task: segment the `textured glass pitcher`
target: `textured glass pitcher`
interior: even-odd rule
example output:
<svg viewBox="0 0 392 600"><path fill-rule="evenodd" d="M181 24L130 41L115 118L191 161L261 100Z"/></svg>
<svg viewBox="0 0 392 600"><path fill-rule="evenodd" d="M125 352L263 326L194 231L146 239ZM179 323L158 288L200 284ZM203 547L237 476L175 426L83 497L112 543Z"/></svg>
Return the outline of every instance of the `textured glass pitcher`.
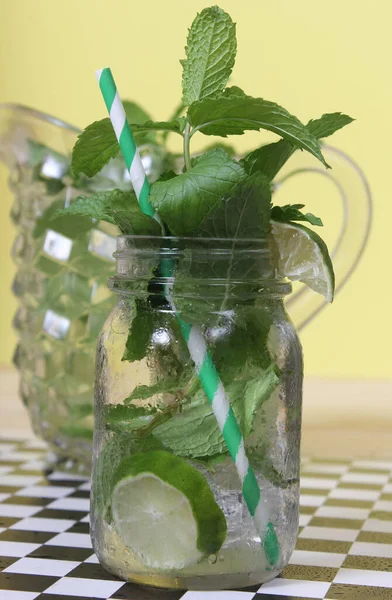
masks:
<svg viewBox="0 0 392 600"><path fill-rule="evenodd" d="M114 268L115 237L118 232L114 226L71 217L55 223L50 222L50 217L56 209L66 206L77 195L115 188L130 189L131 185L121 159L113 160L96 178L74 181L69 172L69 158L79 130L53 117L25 107L13 105L0 105L0 158L10 169L9 185L15 197L10 215L17 229L12 254L17 270L12 287L20 303L13 321L19 340L13 359L20 372L20 395L29 412L34 431L46 440L57 455L88 470L90 466L93 425L93 390L95 347L98 334L115 301L107 290L106 283ZM290 183L305 185L315 173L321 175L332 184L331 192L342 202L342 225L331 248L337 277L337 292L341 289L355 269L367 243L371 219L371 197L367 183L359 167L346 155L335 149L325 146L322 151L333 170L327 171L306 153L297 151L275 181L276 196L285 203L303 200L290 192ZM287 302L291 316L298 331L325 306L325 300L299 285ZM151 179L156 179L163 168L164 156L157 146L147 145L140 148L144 165Z"/></svg>

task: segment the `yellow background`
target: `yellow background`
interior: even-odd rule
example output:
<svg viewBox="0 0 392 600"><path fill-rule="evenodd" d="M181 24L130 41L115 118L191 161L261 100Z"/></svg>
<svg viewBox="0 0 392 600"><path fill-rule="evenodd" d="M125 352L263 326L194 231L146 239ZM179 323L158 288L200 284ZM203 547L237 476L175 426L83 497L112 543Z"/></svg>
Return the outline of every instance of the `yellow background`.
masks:
<svg viewBox="0 0 392 600"><path fill-rule="evenodd" d="M368 250L358 269L334 305L326 309L302 334L308 376L391 378L392 374L391 279L391 244L392 200L390 191L392 122L391 41L392 4L387 0L354 0L319 2L312 0L276 0L269 2L258 0L220 0L220 6L228 11L236 22L239 47L232 83L241 86L247 93L279 102L302 120L339 109L358 119L354 124L334 136L332 144L348 152L362 167L369 178L375 202L374 224ZM122 96L139 100L157 120L166 118L180 97L181 71L178 59L183 57L186 31L197 11L209 4L201 0L147 0L140 2L125 0L14 0L2 4L0 23L0 102L14 102L29 105L82 127L105 113L94 75L96 68L110 65L114 71ZM13 266L8 256L14 235L8 217L12 197L6 187L6 169L0 165L0 240L1 274L0 363L10 362L14 341L10 321L16 305L9 289L13 275ZM334 217L326 202L321 214L324 220ZM243 138L232 138L240 150L249 147Z"/></svg>

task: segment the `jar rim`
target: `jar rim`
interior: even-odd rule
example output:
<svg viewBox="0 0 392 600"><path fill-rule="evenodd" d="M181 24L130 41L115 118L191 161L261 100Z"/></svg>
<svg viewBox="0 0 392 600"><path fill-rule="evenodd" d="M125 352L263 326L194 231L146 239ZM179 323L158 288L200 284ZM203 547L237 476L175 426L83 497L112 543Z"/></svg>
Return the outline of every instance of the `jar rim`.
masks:
<svg viewBox="0 0 392 600"><path fill-rule="evenodd" d="M116 275L109 281L109 287L120 294L133 295L152 295L151 286L145 285L153 276L154 283L163 289L175 285L177 292L181 291L182 297L191 299L197 296L214 297L218 298L229 289L232 296L245 301L256 298L261 292L272 297L281 297L291 292L291 284L279 275L272 259L271 238L222 238L178 236L119 235L117 239L117 249L114 255L116 259ZM168 264L175 265L174 271L162 269L158 266ZM162 294L161 288L157 293Z"/></svg>

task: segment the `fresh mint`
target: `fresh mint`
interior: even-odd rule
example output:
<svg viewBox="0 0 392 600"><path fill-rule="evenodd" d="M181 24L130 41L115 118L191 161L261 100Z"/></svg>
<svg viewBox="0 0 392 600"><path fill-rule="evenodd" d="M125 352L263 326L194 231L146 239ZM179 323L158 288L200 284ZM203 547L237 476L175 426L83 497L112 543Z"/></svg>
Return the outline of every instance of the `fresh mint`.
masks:
<svg viewBox="0 0 392 600"><path fill-rule="evenodd" d="M117 225L122 233L137 235L147 234L148 235L160 235L160 228L158 223L141 212L134 192L115 189L115 190L104 192L98 192L89 196L79 196L68 208L55 211L54 218L58 219L61 216L81 216L104 221Z"/></svg>
<svg viewBox="0 0 392 600"><path fill-rule="evenodd" d="M182 61L183 71L182 85L183 91L182 103L187 106L198 100L215 95L224 90L234 65L237 47L235 25L230 16L218 7L214 6L203 10L195 19L189 31L186 49L186 59Z"/></svg>
<svg viewBox="0 0 392 600"><path fill-rule="evenodd" d="M327 165L322 155L319 142L299 120L285 109L277 104L260 98L254 98L243 94L223 93L220 97L208 98L194 103L188 108L187 118L192 127L191 135L198 131L204 134L225 137L229 135L241 135L247 130L267 130L277 134L289 141L297 147L308 151L321 161L325 165Z"/></svg>
<svg viewBox="0 0 392 600"><path fill-rule="evenodd" d="M203 390L196 394L189 406L184 406L181 412L166 422L154 429L153 435L166 447L178 455L193 458L209 456L226 452L226 445L210 405ZM226 386L226 392L230 400L234 412L244 436L248 436L251 432L255 415L264 402L268 400L280 381L280 373L274 366L255 377L236 380Z"/></svg>
<svg viewBox="0 0 392 600"><path fill-rule="evenodd" d="M129 405L135 400L144 400L149 399L154 396L158 394L168 393L169 392L174 393L178 390L179 384L178 378L173 377L162 381L159 381L149 386L145 385L140 385L135 387L130 396L124 400L124 405Z"/></svg>
<svg viewBox="0 0 392 600"><path fill-rule="evenodd" d="M241 163L248 174L251 175L258 172L264 175L269 181L273 180L281 169L297 148L290 142L288 140L282 139L282 140L265 145L264 145L245 156Z"/></svg>
<svg viewBox="0 0 392 600"><path fill-rule="evenodd" d="M158 181L152 186L150 200L152 205L158 212L168 226L171 233L175 235L193 235L195 231L200 225L212 207L216 205L245 174L241 166L221 149L219 148L207 152L195 160L193 165L186 172L166 181Z"/></svg>
<svg viewBox="0 0 392 600"><path fill-rule="evenodd" d="M92 177L101 171L104 166L108 163L110 159L115 158L119 152L119 146L109 117L95 122L88 126L80 135L74 147L72 155L72 168L75 175L76 176L82 173L90 177Z"/></svg>
<svg viewBox="0 0 392 600"><path fill-rule="evenodd" d="M255 172L260 172L266 176L271 182L298 147L286 139L283 140L262 146L250 153L241 161L247 173L252 174ZM317 139L321 139L329 136L346 125L350 124L354 119L341 113L331 113L322 115L319 119L309 121L306 127L309 132Z"/></svg>
<svg viewBox="0 0 392 600"><path fill-rule="evenodd" d="M233 249L237 240L244 239L260 239L266 235L269 230L270 223L271 193L270 183L259 172L241 180L224 195L217 200L195 231L202 237L229 238L233 240ZM230 278L230 273L225 274Z"/></svg>
<svg viewBox="0 0 392 600"><path fill-rule="evenodd" d="M117 433L126 433L130 435L137 435L137 431L144 428L150 424L156 411L156 410L143 407L137 407L132 405L114 404L116 405L109 404L104 408L103 417L106 428Z"/></svg>
<svg viewBox="0 0 392 600"><path fill-rule="evenodd" d="M339 112L334 113L329 113L323 114L320 118L308 121L307 128L311 134L318 139L322 139L330 136L340 129L354 121L354 119L349 116Z"/></svg>
<svg viewBox="0 0 392 600"><path fill-rule="evenodd" d="M323 226L322 220L311 213L303 213L300 209L304 208L305 205L301 204L292 204L294 205L274 206L271 211L271 219L277 221L284 222L288 223L292 221L305 221L315 226Z"/></svg>
<svg viewBox="0 0 392 600"><path fill-rule="evenodd" d="M146 355L148 347L151 342L151 337L153 332L154 318L153 311L147 302L136 298L135 303L136 312L132 322L128 336L124 353L122 360L132 362L142 360Z"/></svg>

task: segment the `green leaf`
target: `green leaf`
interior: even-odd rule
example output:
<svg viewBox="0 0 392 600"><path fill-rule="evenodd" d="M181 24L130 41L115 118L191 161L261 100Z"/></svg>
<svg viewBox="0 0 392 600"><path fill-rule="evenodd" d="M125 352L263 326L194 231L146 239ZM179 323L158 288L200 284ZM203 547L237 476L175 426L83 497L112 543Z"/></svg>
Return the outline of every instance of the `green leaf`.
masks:
<svg viewBox="0 0 392 600"><path fill-rule="evenodd" d="M151 339L154 323L153 312L149 305L144 301L136 298L136 312L132 322L126 343L126 346L122 360L132 362L142 360L146 355Z"/></svg>
<svg viewBox="0 0 392 600"><path fill-rule="evenodd" d="M120 148L115 135L112 124L109 118L105 118L90 125L80 134L73 150L72 157L72 168L75 175L83 173L89 177L92 177L101 171L104 166L108 163L110 159L114 158L118 155ZM149 119L149 115L140 107L132 102L125 103L127 113L127 117L134 135L136 145L147 141L153 142L156 138L146 137L147 133L159 130L166 130L181 133L185 126L185 120L182 116L169 122L154 122Z"/></svg>
<svg viewBox="0 0 392 600"><path fill-rule="evenodd" d="M156 182L152 185L150 199L151 203L174 235L192 235L199 226L209 211L221 197L228 193L233 186L241 179L244 174L242 167L228 156L222 149L214 149L199 157L193 167L186 172L167 181Z"/></svg>
<svg viewBox="0 0 392 600"><path fill-rule="evenodd" d="M251 378L262 369L266 369L270 367L273 361L269 351L267 342L273 320L272 316L268 310L260 307L245 305L243 309L237 309L236 320L225 327L230 331L230 335L217 339L214 346L213 359L224 384L228 384L234 379L244 377Z"/></svg>
<svg viewBox="0 0 392 600"><path fill-rule="evenodd" d="M226 97L223 93L219 98L209 98L193 103L188 110L188 119L195 131L199 130L206 135L216 135L224 137L243 134L247 130L257 130L264 129L275 133L286 139L299 148L307 150L327 166L321 152L319 142L298 119L276 103L244 95L230 94Z"/></svg>
<svg viewBox="0 0 392 600"><path fill-rule="evenodd" d="M194 458L212 456L226 452L227 448L210 405L203 391L199 391L195 396L193 401L188 407L184 406L183 411L155 429L153 435L167 448L179 455ZM234 381L225 388L242 433L245 437L251 433L254 419L256 414L264 402L270 398L272 391L278 386L280 375L275 366L271 366L268 370L262 373L259 377L252 379L246 378Z"/></svg>
<svg viewBox="0 0 392 600"><path fill-rule="evenodd" d="M226 452L227 448L219 429L214 415L203 390L195 395L194 400L191 406L156 428L153 433L154 437L161 442L164 446L180 456L199 457L210 456Z"/></svg>
<svg viewBox="0 0 392 600"><path fill-rule="evenodd" d="M205 152L219 148L224 150L230 157L234 158L237 154L235 147L229 144L222 142L216 142L204 148L204 152Z"/></svg>
<svg viewBox="0 0 392 600"><path fill-rule="evenodd" d="M288 223L292 221L305 221L315 226L323 226L322 220L311 213L304 214L298 207L303 208L304 205L286 205L284 206L274 206L271 211L271 219L277 221L284 222Z"/></svg>
<svg viewBox="0 0 392 600"><path fill-rule="evenodd" d="M296 147L288 141L283 139L277 142L265 145L248 154L243 160L242 163L247 173L252 174L260 172L271 182L283 166L291 156L296 149Z"/></svg>
<svg viewBox="0 0 392 600"><path fill-rule="evenodd" d="M185 128L186 124L186 117L178 117L170 121L148 121L140 124L130 123L131 130L134 134L143 133L150 131L162 131L173 132L182 134Z"/></svg>
<svg viewBox="0 0 392 600"><path fill-rule="evenodd" d="M130 435L145 426L149 425L157 409L155 409L144 407L137 407L132 405L126 406L122 404L118 404L114 405L110 404L104 408L103 417L106 428L117 433L127 433Z"/></svg>
<svg viewBox="0 0 392 600"><path fill-rule="evenodd" d="M269 399L272 393L278 385L280 380L281 372L275 364L272 364L268 369L257 378L249 381L246 386L244 400L243 431L244 436L248 435L252 432L254 419L259 409L264 402Z"/></svg>
<svg viewBox="0 0 392 600"><path fill-rule="evenodd" d="M124 99L123 104L128 122L132 123L136 123L140 124L145 122L151 120L150 114L145 111L140 105L133 101L125 100Z"/></svg>
<svg viewBox="0 0 392 600"><path fill-rule="evenodd" d="M225 197L217 200L198 228L198 235L205 237L228 238L233 239L233 251L236 240L245 239L261 239L269 229L271 197L271 191L269 183L265 177L258 172L251 176L243 179L229 191ZM230 279L230 273L226 274Z"/></svg>
<svg viewBox="0 0 392 600"><path fill-rule="evenodd" d="M130 396L124 400L124 404L128 405L134 400L143 400L148 399L158 394L178 391L178 390L181 385L177 377L175 378L169 378L165 380L156 382L156 383L149 386L145 385L140 385L134 388Z"/></svg>
<svg viewBox="0 0 392 600"><path fill-rule="evenodd" d="M118 155L120 149L109 117L95 122L90 125L79 135L72 154L72 168L76 176L82 172L89 177L92 177L102 170L102 169L110 160Z"/></svg>
<svg viewBox="0 0 392 600"><path fill-rule="evenodd" d="M136 196L133 191L123 191L115 188L115 190L104 192L98 192L88 197L84 196L79 196L70 206L55 213L55 217L74 215L82 216L105 221L117 225L122 233L136 235L160 235L160 228L157 222L141 212Z"/></svg>
<svg viewBox="0 0 392 600"><path fill-rule="evenodd" d="M176 106L174 110L169 119L169 121L172 121L176 119L181 116L184 111L185 108L182 102ZM168 131L164 131L162 135L162 141L164 145L170 132Z"/></svg>
<svg viewBox="0 0 392 600"><path fill-rule="evenodd" d="M183 96L182 101L185 106L191 105L194 101L211 96L222 91L225 87L234 65L237 45L235 26L230 16L217 6L213 6L203 10L196 17L189 31L186 49L186 60L182 61L183 69L183 76L182 80Z"/></svg>
<svg viewBox="0 0 392 600"><path fill-rule="evenodd" d="M209 253L191 256L185 252L177 266L174 286L172 292L175 304L183 319L193 324L205 325L216 321L221 312L233 309L244 300L253 284L258 289L260 277L272 270L266 252L244 252L244 242L255 251L255 245L263 247L262 241L257 245L253 240L263 240L270 227L270 210L271 196L270 185L262 175L256 174L240 181L224 196L218 198L204 219L193 233L196 237L215 238L229 238L228 249L225 253L206 258ZM207 280L224 280L227 284L217 287L213 295L204 292ZM240 240L242 251L238 251L237 245ZM192 289L192 302L188 297Z"/></svg>
<svg viewBox="0 0 392 600"><path fill-rule="evenodd" d="M128 122L134 124L141 124L151 120L150 114L145 111L140 105L133 101L124 100L123 104ZM132 130L136 144L139 145L145 143L156 143L156 135L154 131L148 131L144 133L136 133L132 127ZM131 126L135 128L135 125Z"/></svg>
<svg viewBox="0 0 392 600"><path fill-rule="evenodd" d="M347 115L337 112L335 113L331 113L323 114L319 119L311 120L307 123L307 128L318 140L330 136L338 130L354 121L354 119Z"/></svg>
<svg viewBox="0 0 392 600"><path fill-rule="evenodd" d="M252 174L258 171L263 173L271 182L287 161L296 150L296 146L287 140L280 140L280 141L263 146L250 153L243 159L242 163L247 173ZM318 139L324 138L332 134L339 129L353 121L349 116L339 113L333 113L331 114L325 114L320 118L309 122L306 127L311 134Z"/></svg>

